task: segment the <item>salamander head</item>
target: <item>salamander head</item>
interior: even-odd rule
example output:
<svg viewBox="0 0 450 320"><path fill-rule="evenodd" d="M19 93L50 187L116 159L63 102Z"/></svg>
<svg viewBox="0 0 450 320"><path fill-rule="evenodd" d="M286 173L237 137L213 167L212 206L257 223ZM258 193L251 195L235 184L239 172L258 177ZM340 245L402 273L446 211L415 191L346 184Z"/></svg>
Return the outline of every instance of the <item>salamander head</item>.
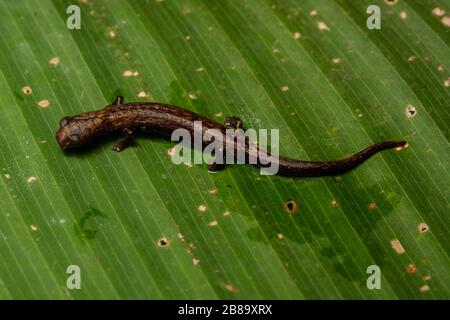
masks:
<svg viewBox="0 0 450 320"><path fill-rule="evenodd" d="M63 117L60 121L60 127L56 134L56 139L62 150L83 146L88 143L98 136L103 128L104 127L102 118L93 113L86 113L81 115L72 117Z"/></svg>

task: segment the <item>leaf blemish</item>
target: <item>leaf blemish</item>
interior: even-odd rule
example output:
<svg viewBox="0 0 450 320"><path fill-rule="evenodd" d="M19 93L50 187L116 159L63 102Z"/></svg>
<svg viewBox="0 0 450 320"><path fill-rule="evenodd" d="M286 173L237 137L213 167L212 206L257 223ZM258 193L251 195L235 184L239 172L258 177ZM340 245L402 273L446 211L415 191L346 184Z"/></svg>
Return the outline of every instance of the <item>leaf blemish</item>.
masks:
<svg viewBox="0 0 450 320"><path fill-rule="evenodd" d="M444 26L448 28L449 26L450 28L450 16L444 16L443 18L442 16L441 22Z"/></svg>
<svg viewBox="0 0 450 320"><path fill-rule="evenodd" d="M31 87L27 86L26 86L22 88L22 92L27 95L31 94L32 92L32 91Z"/></svg>
<svg viewBox="0 0 450 320"><path fill-rule="evenodd" d="M443 16L445 14L445 10L441 8L437 7L432 10L432 14L439 17Z"/></svg>
<svg viewBox="0 0 450 320"><path fill-rule="evenodd" d="M160 238L157 242L157 245L162 248L166 247L170 245L170 240L165 237Z"/></svg>
<svg viewBox="0 0 450 320"><path fill-rule="evenodd" d="M445 87L448 87L446 88L450 87L450 77L446 79L446 81L445 79L443 83Z"/></svg>
<svg viewBox="0 0 450 320"><path fill-rule="evenodd" d="M406 268L406 271L409 273L415 273L416 271L416 266L413 264L408 264Z"/></svg>
<svg viewBox="0 0 450 320"><path fill-rule="evenodd" d="M27 183L30 184L35 183L33 182L37 181L37 177L35 176L31 176L27 179Z"/></svg>
<svg viewBox="0 0 450 320"><path fill-rule="evenodd" d="M213 227L218 225L218 221L216 220L212 221L208 224L209 227Z"/></svg>
<svg viewBox="0 0 450 320"><path fill-rule="evenodd" d="M47 62L51 65L55 66L59 64L60 62L60 61L59 57L54 57L52 58Z"/></svg>
<svg viewBox="0 0 450 320"><path fill-rule="evenodd" d="M374 202L373 202L369 204L368 207L370 209L376 209L377 208L377 204Z"/></svg>
<svg viewBox="0 0 450 320"><path fill-rule="evenodd" d="M228 291L233 293L238 291L238 290L234 285L230 284L227 284L224 286L227 291L228 289Z"/></svg>
<svg viewBox="0 0 450 320"><path fill-rule="evenodd" d="M394 239L390 241L390 243L392 248L396 253L400 255L405 253L405 250L401 243L399 239Z"/></svg>
<svg viewBox="0 0 450 320"><path fill-rule="evenodd" d="M417 114L416 107L410 104L408 104L405 109L405 114L408 119L415 117Z"/></svg>
<svg viewBox="0 0 450 320"><path fill-rule="evenodd" d="M291 214L292 214L298 211L298 206L296 202L292 200L288 200L290 201L285 202L283 206L286 211Z"/></svg>
<svg viewBox="0 0 450 320"><path fill-rule="evenodd" d="M328 31L330 30L326 23L322 21L319 21L317 24L318 29L321 31Z"/></svg>
<svg viewBox="0 0 450 320"><path fill-rule="evenodd" d="M39 107L44 108L48 108L50 103L49 102L49 101L45 99L38 102Z"/></svg>
<svg viewBox="0 0 450 320"><path fill-rule="evenodd" d="M397 0L385 0L385 3L389 5L393 5L397 3L399 1Z"/></svg>
<svg viewBox="0 0 450 320"><path fill-rule="evenodd" d="M423 223L420 223L417 227L420 233L425 233L429 231L429 227L426 223L422 222Z"/></svg>
<svg viewBox="0 0 450 320"><path fill-rule="evenodd" d="M428 285L424 285L420 288L420 292L426 292L430 290L430 286Z"/></svg>
<svg viewBox="0 0 450 320"><path fill-rule="evenodd" d="M218 191L218 189L214 187L209 190L208 191L209 194L216 194Z"/></svg>

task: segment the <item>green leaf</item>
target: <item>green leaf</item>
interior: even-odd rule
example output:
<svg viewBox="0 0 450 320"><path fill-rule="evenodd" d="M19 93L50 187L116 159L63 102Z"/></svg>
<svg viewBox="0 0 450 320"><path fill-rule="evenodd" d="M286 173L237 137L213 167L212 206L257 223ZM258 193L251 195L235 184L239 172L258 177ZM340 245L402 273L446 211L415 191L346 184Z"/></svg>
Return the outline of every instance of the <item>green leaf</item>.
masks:
<svg viewBox="0 0 450 320"><path fill-rule="evenodd" d="M379 0L271 0L225 1L213 0L81 1L81 30L70 30L66 27L68 0L40 1L0 1L0 145L0 201L0 299L100 299L113 298L190 299L446 299L450 298L450 210L449 105L450 98L449 1L400 0L391 5ZM118 154L110 150L114 137L76 153L62 153L54 138L61 117L99 109L112 102L119 93L128 101L157 101L175 104L223 123L226 115L240 116L247 128L280 129L281 154L298 159L325 160L341 158L380 140L405 139L410 143L406 149L384 151L347 174L333 178L294 179L262 175L251 166L235 165L215 174L208 173L205 165L173 165L167 152L175 144L158 138L139 138L136 146ZM367 7L373 3L381 7L381 30L370 30L366 28ZM79 265L81 272L81 290L66 287L69 265ZM381 268L381 289L369 290L367 268L374 264ZM438 7L445 11L444 18L432 13ZM406 116L408 105L416 109L413 117ZM288 200L295 210L286 210Z"/></svg>

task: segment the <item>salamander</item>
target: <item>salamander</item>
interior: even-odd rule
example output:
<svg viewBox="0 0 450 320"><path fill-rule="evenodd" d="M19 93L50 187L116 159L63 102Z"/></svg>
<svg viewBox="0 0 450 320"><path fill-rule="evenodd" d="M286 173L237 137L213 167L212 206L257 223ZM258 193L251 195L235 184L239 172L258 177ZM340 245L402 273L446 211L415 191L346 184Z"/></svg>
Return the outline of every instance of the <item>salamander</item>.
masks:
<svg viewBox="0 0 450 320"><path fill-rule="evenodd" d="M222 133L222 142L225 148L227 139L225 133L228 128L238 129L242 128L242 121L237 117L227 117L224 124L219 123L201 115L176 106L162 103L146 102L136 102L124 103L123 96L118 96L113 103L98 111L87 112L69 117L65 117L60 120L60 127L56 134L56 139L61 149L65 150L83 146L94 141L99 137L119 132L125 137L113 146L113 150L120 152L130 146L137 132L144 131L153 131L165 136L170 135L175 129L182 128L193 134L195 130L194 122L201 121L203 134L210 129L215 129ZM272 157L270 161L278 161L278 175L292 177L311 177L339 175L354 168L378 152L387 149L405 146L406 141L382 141L369 146L361 151L341 160L329 161L309 161L297 160L281 156ZM244 148L245 153L249 155L249 142L247 141L243 144L234 143L234 149ZM208 165L208 169L212 171L220 170L223 166L217 161ZM265 162L258 160L252 164L260 168L265 166L271 154L267 152ZM208 143L203 141L202 148Z"/></svg>

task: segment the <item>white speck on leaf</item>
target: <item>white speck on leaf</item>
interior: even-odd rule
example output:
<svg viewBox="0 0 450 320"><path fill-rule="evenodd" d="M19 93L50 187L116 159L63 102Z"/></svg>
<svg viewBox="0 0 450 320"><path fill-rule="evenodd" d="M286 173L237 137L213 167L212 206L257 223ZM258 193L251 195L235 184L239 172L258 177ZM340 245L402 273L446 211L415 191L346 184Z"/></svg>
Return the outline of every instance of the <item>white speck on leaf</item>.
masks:
<svg viewBox="0 0 450 320"><path fill-rule="evenodd" d="M322 31L328 31L330 30L326 23L322 21L318 21L320 22L317 22L318 29Z"/></svg>
<svg viewBox="0 0 450 320"><path fill-rule="evenodd" d="M420 287L420 292L426 292L430 290L430 286L428 285L422 285L424 286Z"/></svg>
<svg viewBox="0 0 450 320"><path fill-rule="evenodd" d="M44 108L48 108L50 103L49 102L49 101L45 99L38 102L39 107Z"/></svg>
<svg viewBox="0 0 450 320"><path fill-rule="evenodd" d="M27 95L31 94L32 92L32 91L31 87L27 86L26 86L22 88L22 92Z"/></svg>
<svg viewBox="0 0 450 320"><path fill-rule="evenodd" d="M61 62L60 61L59 57L54 57L52 58L47 62L51 65L57 65Z"/></svg>
<svg viewBox="0 0 450 320"><path fill-rule="evenodd" d="M35 183L33 182L37 181L37 177L35 176L31 176L27 179L27 183L30 184Z"/></svg>
<svg viewBox="0 0 450 320"><path fill-rule="evenodd" d="M212 221L208 224L211 228L212 227L217 226L218 225L218 221L216 220Z"/></svg>
<svg viewBox="0 0 450 320"><path fill-rule="evenodd" d="M443 18L442 16L441 22L444 26L448 28L449 26L450 28L450 16L444 16Z"/></svg>
<svg viewBox="0 0 450 320"><path fill-rule="evenodd" d="M398 254L404 254L405 252L405 250L400 241L401 240L395 239L394 239L390 241L391 246L394 251Z"/></svg>
<svg viewBox="0 0 450 320"><path fill-rule="evenodd" d="M441 8L437 7L432 10L432 14L439 17L443 16L445 14L445 10Z"/></svg>
<svg viewBox="0 0 450 320"><path fill-rule="evenodd" d="M301 38L301 36L300 32L296 32L293 34L293 38L296 40L297 40Z"/></svg>

